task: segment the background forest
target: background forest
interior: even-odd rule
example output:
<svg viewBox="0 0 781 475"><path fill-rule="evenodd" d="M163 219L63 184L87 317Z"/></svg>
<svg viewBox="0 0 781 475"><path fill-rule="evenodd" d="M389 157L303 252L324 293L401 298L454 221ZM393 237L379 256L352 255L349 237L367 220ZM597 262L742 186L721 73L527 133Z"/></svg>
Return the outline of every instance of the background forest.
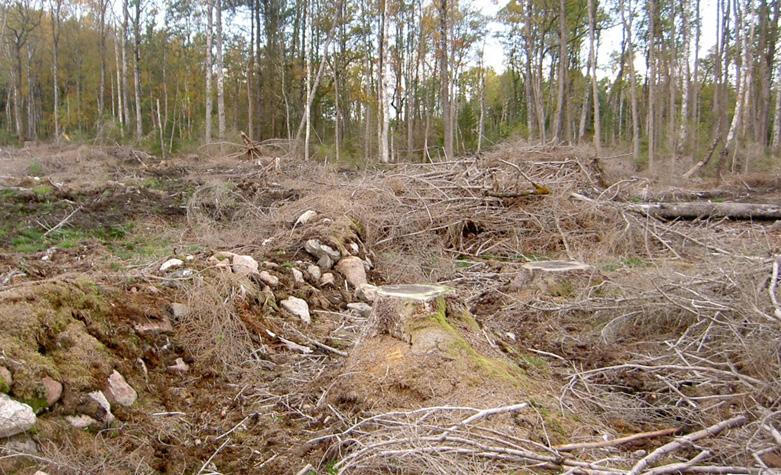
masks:
<svg viewBox="0 0 781 475"><path fill-rule="evenodd" d="M27 140L135 142L163 155L192 150L205 142L238 141L241 130L254 140L283 139L306 158L347 162L441 159L480 150L507 137L592 145L600 156L624 154L642 168L681 172L712 161L721 171L757 171L772 165L781 147L781 65L776 53L779 28L779 3L762 0L714 0L706 13L699 0L511 0L493 17L484 16L476 4L446 0L205 0L4 0L0 6L0 144L21 144ZM485 66L486 47L495 47L488 35L499 35L507 62L502 72ZM620 33L620 49L615 54L599 53L607 28ZM703 17L715 23L715 37L703 38ZM715 45L701 55L702 44Z"/></svg>

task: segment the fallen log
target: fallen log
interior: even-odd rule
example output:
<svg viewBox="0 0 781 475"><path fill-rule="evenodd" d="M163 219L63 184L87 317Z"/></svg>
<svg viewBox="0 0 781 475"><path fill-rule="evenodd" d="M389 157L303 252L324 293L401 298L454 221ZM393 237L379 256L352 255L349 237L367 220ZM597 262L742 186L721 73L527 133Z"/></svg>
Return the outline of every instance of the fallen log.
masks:
<svg viewBox="0 0 781 475"><path fill-rule="evenodd" d="M631 209L657 218L668 219L725 218L747 220L781 220L781 205L753 203L723 202L679 202L677 203L645 203L633 205Z"/></svg>

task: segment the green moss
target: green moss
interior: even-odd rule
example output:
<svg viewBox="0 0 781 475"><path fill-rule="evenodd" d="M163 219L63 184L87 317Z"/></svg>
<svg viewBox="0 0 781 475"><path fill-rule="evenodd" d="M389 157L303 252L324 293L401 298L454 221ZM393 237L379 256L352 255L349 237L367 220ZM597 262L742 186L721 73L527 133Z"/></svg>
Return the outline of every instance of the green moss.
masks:
<svg viewBox="0 0 781 475"><path fill-rule="evenodd" d="M447 316L454 317L455 322L460 322L467 328L471 330L479 330L479 326L472 316L466 311L452 312L456 314L449 315L445 298L440 296L436 302L436 311L427 319L449 334L453 338L448 344L448 351L454 356L465 356L473 363L482 369L484 373L490 377L508 381L519 387L525 375L521 369L509 362L496 358L486 357L475 350L472 346L451 323Z"/></svg>
<svg viewBox="0 0 781 475"><path fill-rule="evenodd" d="M48 403L45 397L31 397L33 398L20 399L21 402L30 406L35 414L39 414L45 410L49 407Z"/></svg>
<svg viewBox="0 0 781 475"><path fill-rule="evenodd" d="M53 193L53 189L51 186L44 184L34 186L32 189L33 193L39 198L44 198Z"/></svg>
<svg viewBox="0 0 781 475"><path fill-rule="evenodd" d="M0 393L9 393L11 388L7 381L0 375Z"/></svg>

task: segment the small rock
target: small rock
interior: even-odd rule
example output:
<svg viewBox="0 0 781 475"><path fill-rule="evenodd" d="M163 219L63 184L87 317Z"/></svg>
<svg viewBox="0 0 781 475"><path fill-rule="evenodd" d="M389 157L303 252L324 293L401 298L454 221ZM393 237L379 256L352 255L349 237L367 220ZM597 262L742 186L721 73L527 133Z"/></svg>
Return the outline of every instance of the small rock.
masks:
<svg viewBox="0 0 781 475"><path fill-rule="evenodd" d="M168 366L168 371L176 373L186 373L189 369L189 365L181 358L176 358L174 365Z"/></svg>
<svg viewBox="0 0 781 475"><path fill-rule="evenodd" d="M88 415L94 419L107 425L111 424L114 419L110 404L105 395L102 391L95 391L88 394L89 401L87 405L90 410Z"/></svg>
<svg viewBox="0 0 781 475"><path fill-rule="evenodd" d="M181 269L177 270L170 274L170 278L175 279L181 279L188 278L192 276L194 272L192 269L186 268L185 269Z"/></svg>
<svg viewBox="0 0 781 475"><path fill-rule="evenodd" d="M356 288L367 283L366 273L363 262L360 258L353 256L349 256L340 260L337 264L335 268L339 273L343 275L349 284Z"/></svg>
<svg viewBox="0 0 781 475"><path fill-rule="evenodd" d="M299 216L295 223L293 227L295 227L299 225L303 225L305 224L317 216L317 212L313 210L307 210Z"/></svg>
<svg viewBox="0 0 781 475"><path fill-rule="evenodd" d="M48 406L52 406L54 404L60 399L62 395L63 387L61 383L45 375L41 380L43 386L46 394L46 398Z"/></svg>
<svg viewBox="0 0 781 475"><path fill-rule="evenodd" d="M50 475L46 472L42 471L39 470L37 471L32 475Z"/></svg>
<svg viewBox="0 0 781 475"><path fill-rule="evenodd" d="M20 435L6 440L0 446L0 452L6 452L26 454L37 455L39 451L37 443L29 437L24 435Z"/></svg>
<svg viewBox="0 0 781 475"><path fill-rule="evenodd" d="M351 303L347 304L347 309L354 310L359 315L363 317L368 317L371 312L372 308L371 306L363 302L359 302L355 303Z"/></svg>
<svg viewBox="0 0 781 475"><path fill-rule="evenodd" d="M357 297L366 302L372 303L376 300L377 296L377 292L378 288L376 286L369 284L363 284L357 288L356 293Z"/></svg>
<svg viewBox="0 0 781 475"><path fill-rule="evenodd" d="M324 273L320 281L321 285L323 286L334 285L335 283L335 279L333 274L331 273Z"/></svg>
<svg viewBox="0 0 781 475"><path fill-rule="evenodd" d="M98 421L91 417L83 414L73 416L65 416L65 420L69 423L75 428L80 429L85 429L90 427L99 425Z"/></svg>
<svg viewBox="0 0 781 475"><path fill-rule="evenodd" d="M168 318L164 317L162 320L156 321L151 321L142 323L138 323L133 326L136 332L142 335L153 334L168 333L173 332L173 328L171 323Z"/></svg>
<svg viewBox="0 0 781 475"><path fill-rule="evenodd" d="M284 309L298 317L307 324L311 322L311 318L307 302L299 298L291 296L286 299L281 301L280 303Z"/></svg>
<svg viewBox="0 0 781 475"><path fill-rule="evenodd" d="M174 302L170 304L170 309L171 313L175 319L179 319L185 317L190 314L190 309L186 304Z"/></svg>
<svg viewBox="0 0 781 475"><path fill-rule="evenodd" d="M317 265L309 265L307 269L307 271L312 278L313 279L317 281L319 281L322 275L321 270Z"/></svg>
<svg viewBox="0 0 781 475"><path fill-rule="evenodd" d="M261 271L259 275L260 280L269 285L270 286L277 286L279 283L279 279L275 276L266 271Z"/></svg>
<svg viewBox="0 0 781 475"><path fill-rule="evenodd" d="M0 438L4 438L28 431L35 425L37 419L32 409L29 405L14 400L5 394L0 394Z"/></svg>
<svg viewBox="0 0 781 475"><path fill-rule="evenodd" d="M518 339L517 338L515 334L511 332L506 332L505 334L508 338L514 342Z"/></svg>
<svg viewBox="0 0 781 475"><path fill-rule="evenodd" d="M296 283L301 284L305 283L303 275L303 273L299 270L295 268L292 268L291 271L293 278Z"/></svg>
<svg viewBox="0 0 781 475"><path fill-rule="evenodd" d="M9 392L11 387L13 383L13 378L11 372L4 366L0 366L0 393L5 393Z"/></svg>
<svg viewBox="0 0 781 475"><path fill-rule="evenodd" d="M185 261L190 262L194 261L195 257L192 255L188 255L185 257Z"/></svg>
<svg viewBox="0 0 781 475"><path fill-rule="evenodd" d="M231 271L231 266L227 259L219 259L214 256L210 256L207 260L207 264L217 269Z"/></svg>
<svg viewBox="0 0 781 475"><path fill-rule="evenodd" d="M318 259L318 264L320 267L329 268L333 266L333 263L337 262L341 256L340 252L325 244L316 239L311 239L305 242L305 251Z"/></svg>
<svg viewBox="0 0 781 475"><path fill-rule="evenodd" d="M355 255L359 254L360 250L360 249L357 243L351 242L350 241L349 246L353 254Z"/></svg>
<svg viewBox="0 0 781 475"><path fill-rule="evenodd" d="M170 269L182 266L185 263L180 259L176 258L172 258L164 262L159 268L160 272L165 272L169 270Z"/></svg>
<svg viewBox="0 0 781 475"><path fill-rule="evenodd" d="M137 393L127 382L123 376L118 371L114 370L108 379L108 385L107 389L108 397L112 399L117 404L127 407L132 406L137 399Z"/></svg>
<svg viewBox="0 0 781 475"><path fill-rule="evenodd" d="M277 263L269 261L264 261L263 264L263 266L268 268L275 269L279 268L280 267Z"/></svg>
<svg viewBox="0 0 781 475"><path fill-rule="evenodd" d="M232 268L234 273L241 275L245 275L257 273L259 265L257 261L250 256L246 255L234 255L232 259Z"/></svg>
<svg viewBox="0 0 781 475"><path fill-rule="evenodd" d="M781 232L781 220L776 220L773 224L769 226L768 230L771 232Z"/></svg>

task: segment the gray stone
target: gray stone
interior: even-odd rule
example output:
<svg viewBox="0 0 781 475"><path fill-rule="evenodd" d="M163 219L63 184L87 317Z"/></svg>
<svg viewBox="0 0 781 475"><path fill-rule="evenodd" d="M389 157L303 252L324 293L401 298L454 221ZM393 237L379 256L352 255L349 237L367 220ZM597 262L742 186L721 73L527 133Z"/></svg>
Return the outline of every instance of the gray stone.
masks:
<svg viewBox="0 0 781 475"><path fill-rule="evenodd" d="M341 259L337 264L335 268L339 273L343 275L349 284L356 288L360 287L360 286L368 283L363 261L359 258L354 256L349 256Z"/></svg>
<svg viewBox="0 0 781 475"><path fill-rule="evenodd" d="M185 263L180 259L176 258L172 258L164 262L159 268L160 272L165 272L171 269L182 266Z"/></svg>
<svg viewBox="0 0 781 475"><path fill-rule="evenodd" d="M311 318L307 302L299 298L291 296L286 299L281 301L280 303L285 310L298 317L303 321L308 324L311 322Z"/></svg>
<svg viewBox="0 0 781 475"><path fill-rule="evenodd" d="M87 415L98 421L103 423L106 425L110 425L114 419L110 404L105 395L102 391L95 391L88 394L88 399L86 405L85 404L88 413Z"/></svg>
<svg viewBox="0 0 781 475"><path fill-rule="evenodd" d="M171 313L175 319L179 319L185 317L190 314L190 309L186 304L174 302L170 304Z"/></svg>
<svg viewBox="0 0 781 475"><path fill-rule="evenodd" d="M186 373L190 368L188 364L181 358L176 358L174 365L171 365L167 368L169 372L178 373Z"/></svg>
<svg viewBox="0 0 781 475"><path fill-rule="evenodd" d="M307 271L312 278L313 279L317 281L319 281L322 275L321 269L316 265L309 265L307 269Z"/></svg>
<svg viewBox="0 0 781 475"><path fill-rule="evenodd" d="M127 407L132 406L137 399L137 393L127 382L123 376L118 371L114 370L108 379L107 393L109 398L117 404Z"/></svg>
<svg viewBox="0 0 781 475"><path fill-rule="evenodd" d="M303 273L299 270L295 268L292 268L291 271L293 278L296 283L301 284L305 283L303 276Z"/></svg>
<svg viewBox="0 0 781 475"><path fill-rule="evenodd" d="M234 273L241 275L247 275L257 273L259 265L257 261L250 256L246 255L233 255L232 260L232 268Z"/></svg>
<svg viewBox="0 0 781 475"><path fill-rule="evenodd" d="M142 335L169 333L173 332L173 328L171 322L167 317L164 317L160 320L134 324L135 331Z"/></svg>
<svg viewBox="0 0 781 475"><path fill-rule="evenodd" d="M331 273L324 273L320 281L321 285L324 286L334 285L335 283L335 279L333 274Z"/></svg>
<svg viewBox="0 0 781 475"><path fill-rule="evenodd" d="M317 212L313 210L307 210L299 216L294 225L294 227L298 226L299 225L304 225L317 216Z"/></svg>
<svg viewBox="0 0 781 475"><path fill-rule="evenodd" d="M363 302L358 302L352 303L347 304L347 308L354 311L359 315L363 317L368 317L371 312L372 308L371 306Z"/></svg>
<svg viewBox="0 0 781 475"><path fill-rule="evenodd" d="M333 263L337 262L341 256L340 252L325 244L316 239L311 239L305 242L305 251L318 259L318 264L320 267L329 268L333 266Z"/></svg>
<svg viewBox="0 0 781 475"><path fill-rule="evenodd" d="M366 284L359 286L356 292L357 297L366 302L372 303L376 300L377 296L377 292L378 288L376 286L369 284Z"/></svg>
<svg viewBox="0 0 781 475"><path fill-rule="evenodd" d="M99 425L98 421L91 417L83 414L73 416L65 416L65 420L69 423L75 428L80 429L84 429L95 426Z"/></svg>
<svg viewBox="0 0 781 475"><path fill-rule="evenodd" d="M8 395L0 393L0 438L5 438L28 431L35 425L37 419L32 408L28 405L11 399Z"/></svg>
<svg viewBox="0 0 781 475"><path fill-rule="evenodd" d="M260 280L269 285L270 286L277 286L279 283L279 279L275 276L266 271L261 271L259 275Z"/></svg>
<svg viewBox="0 0 781 475"><path fill-rule="evenodd" d="M38 444L28 436L24 435L19 435L5 440L0 446L0 452L6 451L15 453L30 454L34 455L39 453Z"/></svg>
<svg viewBox="0 0 781 475"><path fill-rule="evenodd" d="M47 376L41 379L41 382L45 390L47 403L49 407L54 404L60 399L62 395L63 387L61 383Z"/></svg>

